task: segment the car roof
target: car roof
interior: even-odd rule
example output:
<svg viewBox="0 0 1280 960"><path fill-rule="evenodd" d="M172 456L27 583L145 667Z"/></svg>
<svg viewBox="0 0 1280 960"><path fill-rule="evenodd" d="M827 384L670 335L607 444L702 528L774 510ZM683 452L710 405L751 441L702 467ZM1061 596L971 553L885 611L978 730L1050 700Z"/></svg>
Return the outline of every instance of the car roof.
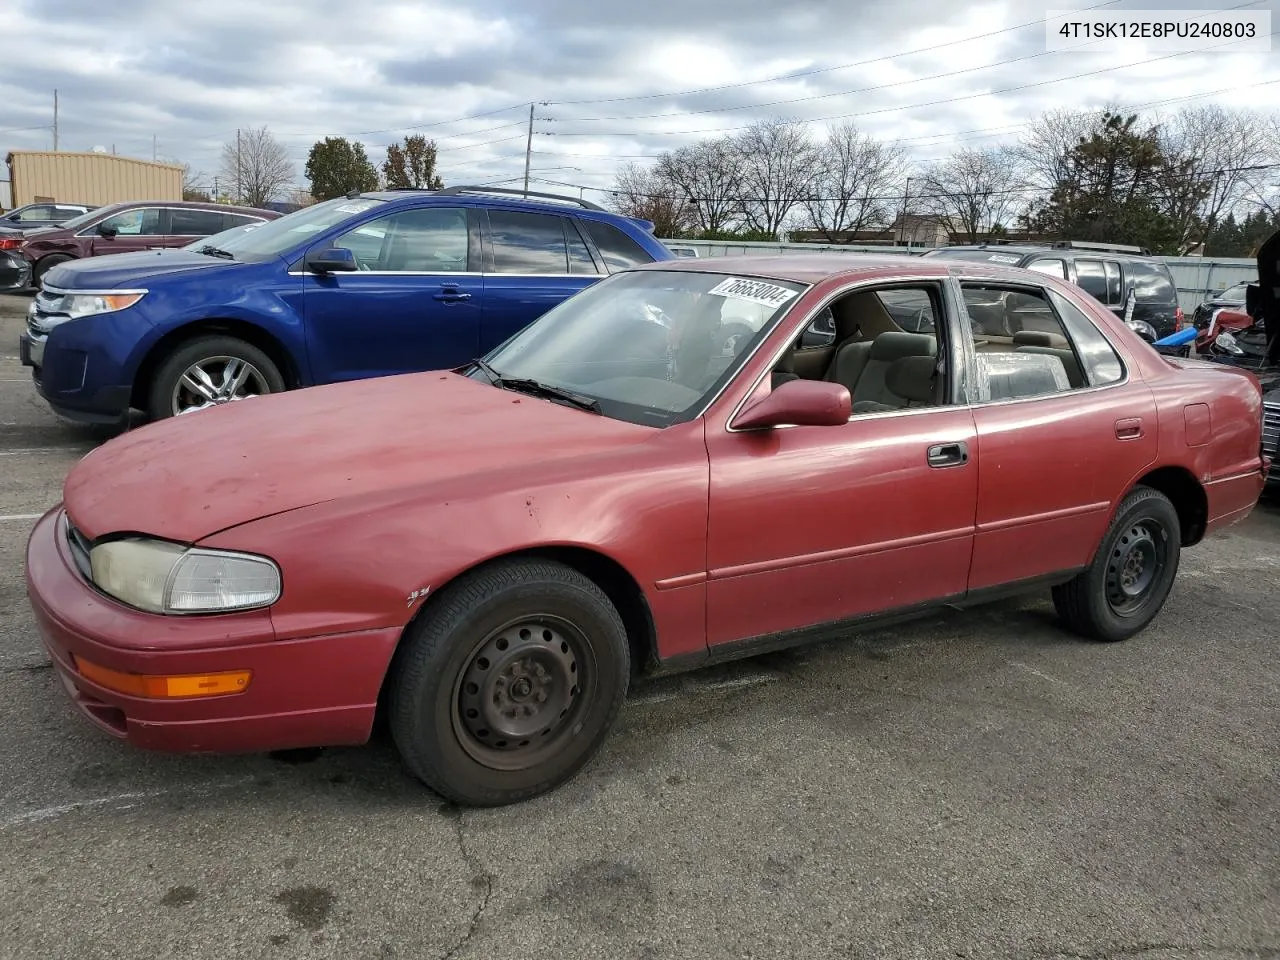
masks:
<svg viewBox="0 0 1280 960"><path fill-rule="evenodd" d="M787 254L755 254L729 257L683 258L648 263L629 268L636 271L647 270L724 273L763 279L785 280L810 285L830 280L841 281L864 277L890 280L896 277L926 278L943 278L957 272L972 276L1026 283L1032 277L1038 284L1044 276L1018 267L972 261L950 261L943 258L925 258L907 255L888 255L872 253L815 253Z"/></svg>
<svg viewBox="0 0 1280 960"><path fill-rule="evenodd" d="M1154 262L1161 262L1158 256L1131 251L1111 250L1103 248L1079 247L1061 247L1049 245L1023 244L954 244L929 250L930 258L944 259L948 251L971 251L988 252L994 254L1005 253L1023 256L1043 256L1049 258L1066 258L1074 256L1082 256L1088 259L1096 259L1100 258Z"/></svg>
<svg viewBox="0 0 1280 960"><path fill-rule="evenodd" d="M346 195L350 199L372 199L388 202L439 196L451 202L468 202L472 204L512 206L560 211L597 219L602 218L615 221L627 221L651 229L648 221L604 209L592 204L585 204L578 198L569 196L557 197L536 193L525 197L520 190L508 193L490 192L481 186L452 188L461 192L442 192L435 190L411 188L367 191Z"/></svg>

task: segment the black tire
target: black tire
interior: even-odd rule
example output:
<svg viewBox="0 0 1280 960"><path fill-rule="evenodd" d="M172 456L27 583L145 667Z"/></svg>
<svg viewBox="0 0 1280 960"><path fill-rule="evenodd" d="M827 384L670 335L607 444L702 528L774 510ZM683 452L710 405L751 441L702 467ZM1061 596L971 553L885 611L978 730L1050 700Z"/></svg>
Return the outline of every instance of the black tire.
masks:
<svg viewBox="0 0 1280 960"><path fill-rule="evenodd" d="M1176 509L1164 493L1140 485L1124 497L1089 567L1068 582L1052 589L1052 597L1057 613L1071 630L1090 639L1108 642L1127 640L1142 630L1160 613L1176 578L1180 557L1181 526Z"/></svg>
<svg viewBox="0 0 1280 960"><path fill-rule="evenodd" d="M77 258L67 254L51 254L38 261L33 268L31 283L36 289L40 288L43 278L48 271L59 264L70 261Z"/></svg>
<svg viewBox="0 0 1280 960"><path fill-rule="evenodd" d="M285 381L278 367L263 350L245 341L229 335L210 335L195 338L179 345L157 366L148 389L146 414L152 422L176 415L173 406L174 392L185 372L195 364L210 363L216 367L220 358L231 358L249 365L257 374L251 376L252 383L246 392L260 395L282 392L286 389Z"/></svg>
<svg viewBox="0 0 1280 960"><path fill-rule="evenodd" d="M570 781L599 751L625 699L630 675L630 653L624 624L609 599L590 579L562 564L541 560L502 561L467 575L445 589L410 627L396 656L388 688L388 719L393 741L410 772L447 800L466 806L499 806L532 798Z"/></svg>

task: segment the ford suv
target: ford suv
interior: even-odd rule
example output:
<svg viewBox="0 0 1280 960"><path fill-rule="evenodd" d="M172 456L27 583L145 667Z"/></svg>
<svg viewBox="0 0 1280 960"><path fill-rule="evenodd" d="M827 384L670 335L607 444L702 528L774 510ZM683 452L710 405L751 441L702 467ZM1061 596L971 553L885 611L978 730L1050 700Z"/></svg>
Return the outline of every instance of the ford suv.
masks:
<svg viewBox="0 0 1280 960"><path fill-rule="evenodd" d="M19 351L45 401L64 418L90 423L125 423L135 408L154 421L257 395L320 384L458 366L484 354L557 304L608 274L641 263L675 258L652 233L652 224L608 212L590 201L497 188L457 186L436 191L402 190L357 193L316 204L258 226L236 227L178 249L115 255L62 264L48 271L29 312Z"/></svg>

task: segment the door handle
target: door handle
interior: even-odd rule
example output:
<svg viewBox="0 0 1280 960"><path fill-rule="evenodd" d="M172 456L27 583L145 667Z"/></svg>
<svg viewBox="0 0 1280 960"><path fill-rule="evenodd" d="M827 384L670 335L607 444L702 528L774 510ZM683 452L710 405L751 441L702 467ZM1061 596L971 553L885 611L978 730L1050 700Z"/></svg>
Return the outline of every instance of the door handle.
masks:
<svg viewBox="0 0 1280 960"><path fill-rule="evenodd" d="M1115 435L1119 440L1137 439L1143 437L1143 431L1142 420L1139 418L1123 418L1115 421Z"/></svg>
<svg viewBox="0 0 1280 960"><path fill-rule="evenodd" d="M960 465L968 462L968 450L967 445L964 441L930 446L927 451L927 462L930 467L939 468Z"/></svg>
<svg viewBox="0 0 1280 960"><path fill-rule="evenodd" d="M472 296L470 293L459 290L456 285L444 285L441 291L434 295L434 300L445 302L453 302L469 300Z"/></svg>

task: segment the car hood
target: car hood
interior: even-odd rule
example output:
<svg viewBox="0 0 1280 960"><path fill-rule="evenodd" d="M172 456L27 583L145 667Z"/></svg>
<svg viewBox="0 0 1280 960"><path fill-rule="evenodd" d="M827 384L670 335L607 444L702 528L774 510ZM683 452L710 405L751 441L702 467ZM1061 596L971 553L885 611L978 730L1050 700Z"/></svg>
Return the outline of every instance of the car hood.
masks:
<svg viewBox="0 0 1280 960"><path fill-rule="evenodd" d="M51 286L72 290L101 290L131 288L145 285L154 278L200 270L243 268L244 264L180 249L169 249L115 254L67 261L52 268L45 276L45 283Z"/></svg>
<svg viewBox="0 0 1280 960"><path fill-rule="evenodd" d="M135 532L191 543L223 530L275 514L341 498L363 497L403 490L407 497L430 487L508 471L512 483L529 483L529 470L578 457L609 456L654 438L659 431L488 385L451 373L441 371L384 377L316 387L247 400L150 424L111 440L82 458L71 470L64 485L64 504L73 523L90 539L110 533Z"/></svg>

